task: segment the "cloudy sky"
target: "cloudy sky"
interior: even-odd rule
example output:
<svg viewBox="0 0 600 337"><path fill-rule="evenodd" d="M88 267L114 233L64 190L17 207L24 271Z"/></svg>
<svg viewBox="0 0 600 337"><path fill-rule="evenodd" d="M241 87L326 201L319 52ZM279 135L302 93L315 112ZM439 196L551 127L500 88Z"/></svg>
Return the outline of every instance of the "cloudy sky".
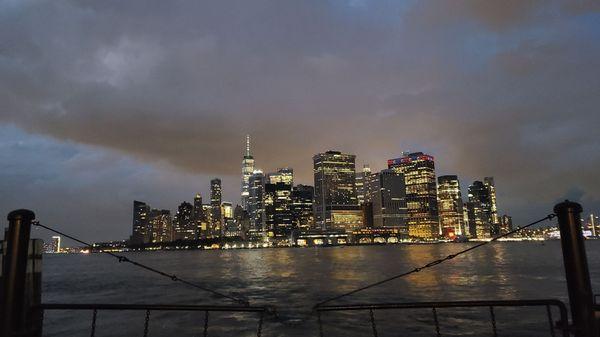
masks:
<svg viewBox="0 0 600 337"><path fill-rule="evenodd" d="M295 168L298 182L312 184L312 154L334 148L357 155L357 164L369 163L375 169L383 168L386 160L410 149L435 155L438 174L458 174L464 186L489 174L496 178L500 212L512 214L520 224L547 214L556 201L567 197L582 201L586 210L600 212L600 4L593 1L491 1L305 0L126 1L0 0L0 213L5 214L14 208L31 208L42 222L90 240L124 239L131 233L132 199L145 200L155 207L172 209L198 192L207 195L210 177L223 178L226 199L237 203L244 135L251 134L257 166L268 172L283 165Z"/></svg>

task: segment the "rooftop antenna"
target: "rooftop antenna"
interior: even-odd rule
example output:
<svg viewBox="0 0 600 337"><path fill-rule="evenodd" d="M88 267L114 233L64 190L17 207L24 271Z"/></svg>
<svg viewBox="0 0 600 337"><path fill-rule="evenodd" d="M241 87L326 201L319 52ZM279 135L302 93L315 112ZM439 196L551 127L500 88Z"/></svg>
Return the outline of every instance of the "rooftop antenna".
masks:
<svg viewBox="0 0 600 337"><path fill-rule="evenodd" d="M250 135L246 135L246 151L245 155L246 157L250 157L251 156L250 153Z"/></svg>

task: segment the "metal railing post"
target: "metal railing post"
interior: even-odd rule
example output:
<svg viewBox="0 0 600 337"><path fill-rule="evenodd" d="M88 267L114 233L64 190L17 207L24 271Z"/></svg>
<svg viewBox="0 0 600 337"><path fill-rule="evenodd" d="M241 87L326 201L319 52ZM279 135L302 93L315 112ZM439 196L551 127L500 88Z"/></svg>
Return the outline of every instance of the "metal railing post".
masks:
<svg viewBox="0 0 600 337"><path fill-rule="evenodd" d="M593 296L581 224L581 216L582 208L580 204L567 201L558 204L554 207L554 211L558 218L565 272L575 337L599 337L598 332L595 326Z"/></svg>
<svg viewBox="0 0 600 337"><path fill-rule="evenodd" d="M20 335L26 329L26 325L24 313L25 307L25 291L26 275L28 256L28 250L32 220L35 220L35 214L29 210L21 209L9 213L7 217L9 224L9 228L5 238L6 244L6 251L3 262L3 283L0 320L0 336L5 337L10 337Z"/></svg>

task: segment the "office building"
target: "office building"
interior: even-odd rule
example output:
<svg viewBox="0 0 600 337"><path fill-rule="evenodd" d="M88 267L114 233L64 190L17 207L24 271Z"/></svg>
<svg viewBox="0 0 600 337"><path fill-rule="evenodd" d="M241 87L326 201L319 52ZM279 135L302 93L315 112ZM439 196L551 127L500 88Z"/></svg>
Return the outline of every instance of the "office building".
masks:
<svg viewBox="0 0 600 337"><path fill-rule="evenodd" d="M151 227L150 229L148 218L150 210L150 206L143 202L135 200L133 203L133 223L132 234L130 238L130 243L134 245L138 245L150 242L151 240Z"/></svg>
<svg viewBox="0 0 600 337"><path fill-rule="evenodd" d="M406 196L405 181L403 174L391 169L386 169L372 175L368 197L371 205L373 220L372 227L381 227L398 229L402 235L408 237Z"/></svg>
<svg viewBox="0 0 600 337"><path fill-rule="evenodd" d="M323 230L330 229L334 227L353 227L355 223L355 218L353 212L360 214L359 218L363 218L359 207L355 187L355 155L348 154L344 154L338 151L328 151L313 156L314 188L315 221L318 227ZM346 226L342 223L347 220L351 222ZM336 218L334 221L334 214Z"/></svg>
<svg viewBox="0 0 600 337"><path fill-rule="evenodd" d="M222 216L221 212L222 196L222 192L221 181L218 177L211 180L211 185L210 192L211 198L210 202L211 208L211 226L210 231L212 236L217 236L221 235L222 227Z"/></svg>
<svg viewBox="0 0 600 337"><path fill-rule="evenodd" d="M490 238L492 235L492 221L491 200L488 187L482 181L474 181L468 188L468 219L471 236L477 238Z"/></svg>
<svg viewBox="0 0 600 337"><path fill-rule="evenodd" d="M314 187L300 184L292 188L291 199L291 210L294 227L303 230L308 230L314 228L313 197L314 199Z"/></svg>
<svg viewBox="0 0 600 337"><path fill-rule="evenodd" d="M250 137L248 134L246 137L246 144L245 151L242 162L242 170L241 193L241 205L243 209L247 210L250 196L250 189L249 182L250 178L254 171L254 167L255 163L254 159L250 151Z"/></svg>
<svg viewBox="0 0 600 337"><path fill-rule="evenodd" d="M52 253L60 253L61 251L61 237L59 236L52 236L52 241L50 249Z"/></svg>
<svg viewBox="0 0 600 337"><path fill-rule="evenodd" d="M269 173L268 172L266 181L271 184L282 183L289 184L287 185L293 186L293 180L294 176L292 168L278 168L276 172Z"/></svg>
<svg viewBox="0 0 600 337"><path fill-rule="evenodd" d="M149 213L149 222L151 230L151 242L155 243L160 242L169 242L173 241L173 230L171 214L170 210L164 210L152 209Z"/></svg>
<svg viewBox="0 0 600 337"><path fill-rule="evenodd" d="M464 208L462 199L459 178L455 175L446 175L438 177L438 210L442 235L447 238L453 238L457 235L461 235L465 234Z"/></svg>
<svg viewBox="0 0 600 337"><path fill-rule="evenodd" d="M372 175L369 165L364 164L361 172L357 172L356 177L356 181L355 186L356 184L357 201L359 205L372 201L368 198L370 198L371 192L370 194Z"/></svg>
<svg viewBox="0 0 600 337"><path fill-rule="evenodd" d="M284 182L279 182L275 183L269 183L265 184L264 195L264 201L265 219L268 235L278 237L289 237L292 232L294 223L292 218L291 205L291 201L292 185Z"/></svg>
<svg viewBox="0 0 600 337"><path fill-rule="evenodd" d="M196 237L196 224L193 218L193 214L194 210L193 205L189 203L184 201L178 207L177 213L174 218L174 240L194 240Z"/></svg>
<svg viewBox="0 0 600 337"><path fill-rule="evenodd" d="M490 206L491 235L494 236L500 234L500 220L498 214L496 194L496 190L494 181L494 177L485 177L483 182L488 191Z"/></svg>
<svg viewBox="0 0 600 337"><path fill-rule="evenodd" d="M423 239L436 239L439 235L439 224L437 200L437 191L434 158L421 152L417 152L408 154L400 158L388 160L388 168L404 175L406 191L407 215L407 220L409 235L416 238Z"/></svg>
<svg viewBox="0 0 600 337"><path fill-rule="evenodd" d="M265 182L266 184L264 173L260 170L255 170L249 180L250 195L249 196L248 213L250 220L250 231L254 233L264 233L266 228L265 221L264 194Z"/></svg>

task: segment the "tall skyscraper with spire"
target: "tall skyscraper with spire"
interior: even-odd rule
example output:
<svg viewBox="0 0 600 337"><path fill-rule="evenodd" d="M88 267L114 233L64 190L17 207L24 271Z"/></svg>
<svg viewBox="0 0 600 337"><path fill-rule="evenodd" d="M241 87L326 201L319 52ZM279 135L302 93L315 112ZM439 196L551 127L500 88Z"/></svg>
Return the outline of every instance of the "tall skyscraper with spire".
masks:
<svg viewBox="0 0 600 337"><path fill-rule="evenodd" d="M246 142L245 153L243 157L242 164L242 170L241 193L241 205L244 210L248 211L249 200L250 196L250 185L249 187L250 178L254 171L254 159L250 151L250 135L246 135Z"/></svg>

